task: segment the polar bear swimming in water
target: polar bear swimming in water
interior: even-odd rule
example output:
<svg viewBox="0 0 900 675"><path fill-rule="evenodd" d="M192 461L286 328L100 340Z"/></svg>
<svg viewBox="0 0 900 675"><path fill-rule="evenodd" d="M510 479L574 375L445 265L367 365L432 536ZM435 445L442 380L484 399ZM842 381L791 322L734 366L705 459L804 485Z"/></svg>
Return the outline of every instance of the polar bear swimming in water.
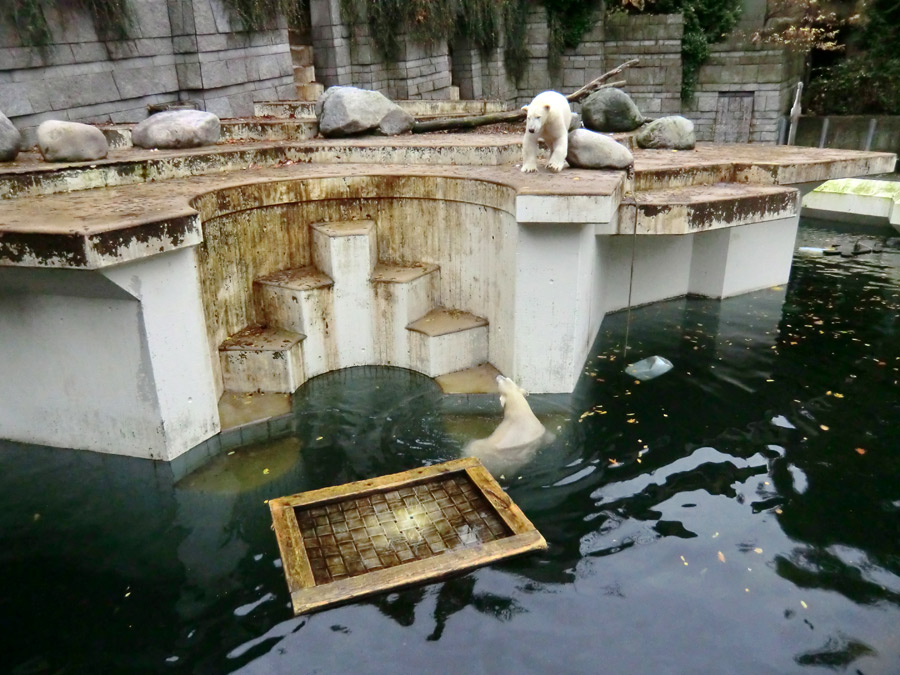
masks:
<svg viewBox="0 0 900 675"><path fill-rule="evenodd" d="M527 112L526 129L523 140L523 163L521 172L537 172L538 139L542 140L550 151L547 167L550 171L557 172L563 170L568 150L568 134L572 116L571 109L568 100L560 93L553 91L546 91L537 95L529 105L522 107Z"/></svg>
<svg viewBox="0 0 900 675"><path fill-rule="evenodd" d="M540 448L554 439L554 435L546 430L544 426L534 414L525 398L526 392L508 378L498 374L496 380L500 396L500 402L504 409L504 418L494 432L486 438L471 441L463 448L463 455L478 458L493 475L509 472L514 471L532 459Z"/></svg>

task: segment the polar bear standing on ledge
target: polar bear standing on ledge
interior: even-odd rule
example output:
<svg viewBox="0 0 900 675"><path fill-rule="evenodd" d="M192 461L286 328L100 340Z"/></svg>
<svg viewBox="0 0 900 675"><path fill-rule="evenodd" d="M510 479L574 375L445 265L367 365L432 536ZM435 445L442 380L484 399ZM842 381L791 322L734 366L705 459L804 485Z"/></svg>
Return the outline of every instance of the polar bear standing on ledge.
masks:
<svg viewBox="0 0 900 675"><path fill-rule="evenodd" d="M508 378L498 374L496 380L500 394L500 402L504 409L504 417L498 427L489 437L468 442L463 451L464 456L477 457L491 473L499 476L501 473L514 471L531 460L540 448L554 439L554 435L547 431L544 426L534 414L525 398L525 391Z"/></svg>
<svg viewBox="0 0 900 675"><path fill-rule="evenodd" d="M568 100L560 93L553 91L546 91L537 95L529 105L522 107L527 113L525 134L523 140L523 159L522 172L535 172L537 168L538 140L542 139L550 151L550 157L546 168L557 173L563 169L568 148L568 133L572 115Z"/></svg>

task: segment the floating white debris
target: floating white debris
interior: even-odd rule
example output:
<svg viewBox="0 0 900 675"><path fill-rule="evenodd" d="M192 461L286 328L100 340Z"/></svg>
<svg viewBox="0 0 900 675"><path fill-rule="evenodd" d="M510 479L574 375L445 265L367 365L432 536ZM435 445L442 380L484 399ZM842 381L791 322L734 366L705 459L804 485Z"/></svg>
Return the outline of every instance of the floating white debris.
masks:
<svg viewBox="0 0 900 675"><path fill-rule="evenodd" d="M652 356L641 360L626 367L625 372L629 375L639 380L644 381L649 380L664 374L673 368L673 364L665 358L660 356Z"/></svg>
<svg viewBox="0 0 900 675"><path fill-rule="evenodd" d="M782 415L779 415L772 418L771 421L772 424L778 427L788 429L797 429L792 423L788 421L786 417Z"/></svg>

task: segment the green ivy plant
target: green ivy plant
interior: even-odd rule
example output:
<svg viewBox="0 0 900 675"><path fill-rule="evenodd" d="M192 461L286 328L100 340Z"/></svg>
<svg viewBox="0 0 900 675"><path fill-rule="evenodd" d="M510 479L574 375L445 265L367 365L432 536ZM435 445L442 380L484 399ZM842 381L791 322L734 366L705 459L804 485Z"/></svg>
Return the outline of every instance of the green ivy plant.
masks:
<svg viewBox="0 0 900 675"><path fill-rule="evenodd" d="M548 49L548 67L551 73L557 74L561 70L563 53L565 49L573 49L580 44L585 33L593 27L595 20L595 11L601 3L589 0L542 0L545 7L549 32Z"/></svg>
<svg viewBox="0 0 900 675"><path fill-rule="evenodd" d="M25 45L45 48L52 43L52 35L44 13L44 8L53 4L64 14L73 11L87 12L91 17L99 37L103 40L122 40L128 38L131 25L131 17L126 0L5 0L7 4L4 14L22 40Z"/></svg>

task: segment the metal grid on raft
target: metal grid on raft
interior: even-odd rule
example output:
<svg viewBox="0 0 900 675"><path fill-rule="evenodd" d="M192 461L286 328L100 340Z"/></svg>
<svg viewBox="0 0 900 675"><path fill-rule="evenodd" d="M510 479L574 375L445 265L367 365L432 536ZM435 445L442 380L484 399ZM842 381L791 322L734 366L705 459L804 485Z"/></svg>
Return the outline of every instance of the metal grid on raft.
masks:
<svg viewBox="0 0 900 675"><path fill-rule="evenodd" d="M404 585L428 580L528 551L547 547L544 539L477 460L470 458L269 501L295 614Z"/></svg>

